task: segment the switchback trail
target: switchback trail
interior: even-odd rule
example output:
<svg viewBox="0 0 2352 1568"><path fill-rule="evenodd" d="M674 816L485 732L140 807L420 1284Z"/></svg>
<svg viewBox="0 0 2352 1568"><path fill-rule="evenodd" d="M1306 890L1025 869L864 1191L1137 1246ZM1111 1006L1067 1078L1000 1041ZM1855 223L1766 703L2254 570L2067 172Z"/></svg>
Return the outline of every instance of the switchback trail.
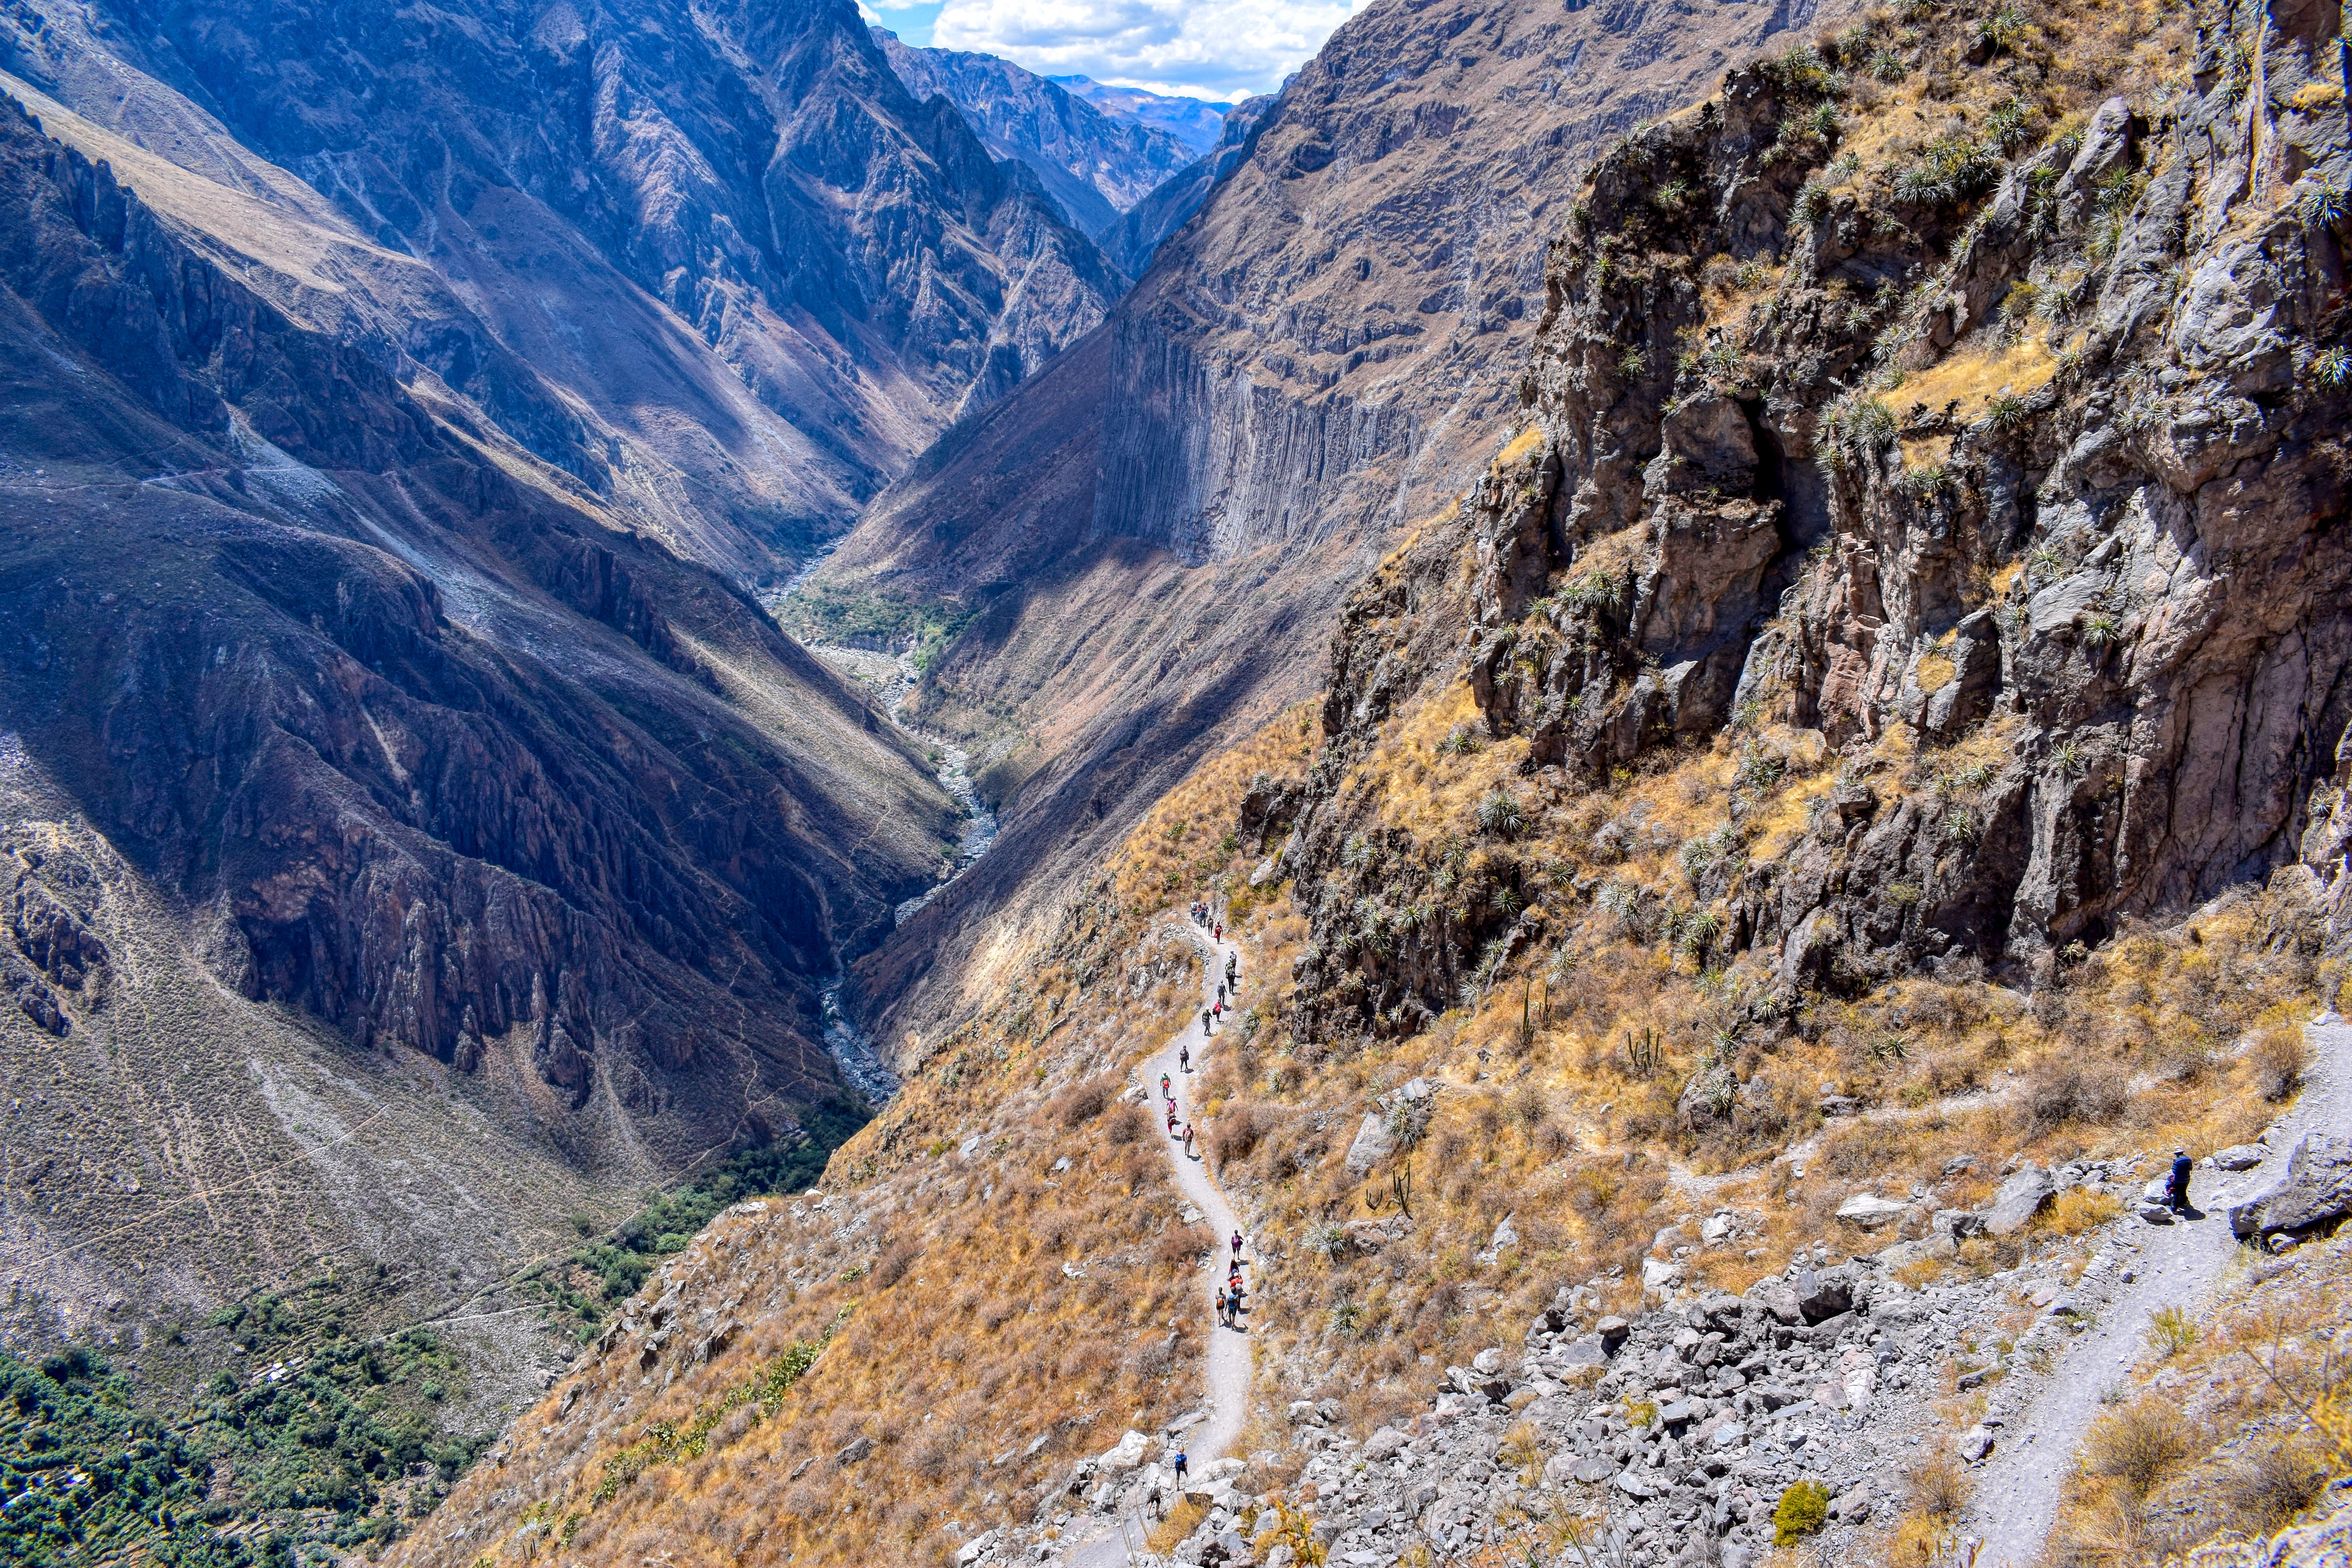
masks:
<svg viewBox="0 0 2352 1568"><path fill-rule="evenodd" d="M2330 1013L2306 1028L2315 1063L2299 1096L2269 1140L2270 1153L2262 1165L2233 1175L2200 1167L2191 1184L2192 1206L2204 1217L2157 1226L2126 1217L2114 1232L2114 1246L2137 1277L2099 1309L2097 1322L2065 1350L2042 1389L2023 1408L2008 1415L1996 1449L1978 1471L1975 1504L1962 1533L1982 1540L1976 1568L2027 1568L2039 1560L2057 1516L2062 1487L2092 1426L2103 1412L2102 1391L2118 1384L2142 1353L2151 1316L2171 1305L2201 1317L2238 1249L2226 1211L2280 1170L2294 1140L2305 1130L2337 1131L2352 1123L2352 1025Z"/></svg>
<svg viewBox="0 0 2352 1568"><path fill-rule="evenodd" d="M1173 1084L1180 1119L1191 1120L1199 1131L1192 1089L1218 1038L1205 1039L1188 1024L1137 1068L1157 1135L1163 1140L1180 1191L1213 1233L1213 1245L1200 1286L1199 1308L1208 1322L1204 1417L1180 1438L1193 1477L1227 1454L1239 1438L1244 1419L1251 1369L1248 1333L1227 1329L1215 1321L1213 1300L1231 1257L1230 1237L1241 1229L1234 1214L1207 1173L1205 1139L1196 1140L1196 1156L1187 1156L1181 1140L1168 1139L1157 1085L1163 1073ZM1238 955L1234 943L1217 942L1187 918L1180 929L1206 954L1201 1006L1210 1007L1228 955ZM1129 1561L1128 1544L1115 1532L1079 1544L1070 1554L1071 1568L1118 1568ZM1244 1257L1249 1297L1259 1300L1254 1247ZM1192 1072L1179 1070L1180 1051L1192 1046Z"/></svg>

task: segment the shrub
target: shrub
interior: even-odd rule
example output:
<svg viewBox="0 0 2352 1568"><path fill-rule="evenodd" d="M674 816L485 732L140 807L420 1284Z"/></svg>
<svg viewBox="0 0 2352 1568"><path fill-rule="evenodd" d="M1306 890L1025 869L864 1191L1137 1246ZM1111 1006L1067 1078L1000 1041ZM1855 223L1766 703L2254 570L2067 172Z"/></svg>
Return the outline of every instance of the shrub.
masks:
<svg viewBox="0 0 2352 1568"><path fill-rule="evenodd" d="M1257 1147L1270 1128L1267 1117L1259 1107L1250 1104L1234 1104L1216 1118L1209 1137L1210 1150L1220 1163L1246 1159Z"/></svg>
<svg viewBox="0 0 2352 1568"><path fill-rule="evenodd" d="M2122 1200L2114 1195L2078 1187L2061 1192L2040 1221L2045 1228L2059 1235L2073 1236L2101 1226L2120 1215L2125 1208Z"/></svg>
<svg viewBox="0 0 2352 1568"><path fill-rule="evenodd" d="M2162 1356L2168 1358L2184 1353L2194 1346L2200 1337L2200 1329L2193 1317L2178 1306L2167 1305L2151 1313L2148 1333L2151 1343Z"/></svg>
<svg viewBox="0 0 2352 1568"><path fill-rule="evenodd" d="M1140 1105L1126 1104L1118 1107L1106 1120L1103 1135L1108 1143L1115 1145L1129 1145L1143 1141L1153 1131L1150 1120Z"/></svg>
<svg viewBox="0 0 2352 1568"><path fill-rule="evenodd" d="M1948 1452L1938 1452L1924 1459L1907 1473L1905 1480L1908 1507L1927 1519L1939 1521L1957 1520L1967 1504L1970 1489L1968 1472L1956 1457Z"/></svg>
<svg viewBox="0 0 2352 1568"><path fill-rule="evenodd" d="M1071 1086L1055 1098L1048 1109L1065 1128L1075 1129L1102 1114L1118 1094L1118 1079L1108 1074L1089 1078Z"/></svg>
<svg viewBox="0 0 2352 1568"><path fill-rule="evenodd" d="M2100 1420L2086 1440L2084 1463L2087 1473L2116 1480L2136 1497L2147 1497L2171 1468L2191 1455L2195 1444L2177 1403L2162 1395L2148 1394Z"/></svg>
<svg viewBox="0 0 2352 1568"><path fill-rule="evenodd" d="M1827 1522L1830 1498L1824 1488L1811 1480L1800 1480L1785 1489L1773 1513L1774 1545L1786 1547L1821 1531Z"/></svg>
<svg viewBox="0 0 2352 1568"><path fill-rule="evenodd" d="M2301 1026L2290 1023L2273 1026L2262 1031L2255 1038L2250 1055L2258 1087L2264 1099L2275 1102L2285 1100L2299 1086L2310 1066L2311 1052Z"/></svg>
<svg viewBox="0 0 2352 1568"><path fill-rule="evenodd" d="M910 1239L902 1238L885 1248L874 1265L871 1276L877 1289L889 1289L904 1278L913 1263L921 1254L921 1248Z"/></svg>
<svg viewBox="0 0 2352 1568"><path fill-rule="evenodd" d="M2023 1102L2030 1137L2039 1137L2074 1122L2106 1123L2120 1119L2128 1105L2126 1079L2110 1064L2052 1058L2039 1068L2026 1089Z"/></svg>
<svg viewBox="0 0 2352 1568"><path fill-rule="evenodd" d="M2328 1470L2309 1450L2295 1443L2263 1446L2237 1462L2225 1476L2221 1489L2241 1525L2263 1534L2279 1528L2315 1501L2327 1483Z"/></svg>

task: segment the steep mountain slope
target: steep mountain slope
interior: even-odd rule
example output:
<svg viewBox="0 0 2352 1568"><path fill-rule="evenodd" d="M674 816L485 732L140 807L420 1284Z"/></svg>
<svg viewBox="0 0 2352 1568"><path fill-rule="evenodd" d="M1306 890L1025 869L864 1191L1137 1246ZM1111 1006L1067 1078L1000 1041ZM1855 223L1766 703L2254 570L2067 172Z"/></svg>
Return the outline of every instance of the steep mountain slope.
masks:
<svg viewBox="0 0 2352 1568"><path fill-rule="evenodd" d="M1234 105L1151 92L1148 89L1113 86L1076 74L1054 76L1047 79L1107 113L1129 118L1176 138L1192 150L1196 156L1204 154L1215 145L1221 134L1221 121Z"/></svg>
<svg viewBox="0 0 2352 1568"><path fill-rule="evenodd" d="M492 1430L549 1352L502 1290L520 1268L628 1214L645 1189L750 1144L794 1142L850 1095L821 1042L818 984L935 876L957 814L912 749L723 578L651 540L587 480L525 449L478 404L367 331L408 299L446 301L434 272L359 237L279 170L225 157L217 182L134 153L111 170L62 139L122 145L54 106L58 137L0 101L0 556L6 921L0 1051L10 1089L0 1208L9 1343L100 1342L168 1397L234 1363L215 1308L321 1274L349 1290L329 1338L449 1316L461 1354L443 1416L458 1432ZM509 357L481 369L509 420L544 413L552 447L583 436L563 395Z"/></svg>
<svg viewBox="0 0 2352 1568"><path fill-rule="evenodd" d="M528 448L643 510L687 551L748 580L766 577L833 531L956 415L994 398L1097 321L1126 283L1021 173L994 163L957 115L927 109L906 92L845 0L692 8L660 0L613 8L417 10L382 3L289 15L281 6L190 2L148 10L26 4L0 22L0 66L122 140L275 207L339 212L379 247L425 261L456 300L394 300L370 325L381 353L406 353L503 418L501 361L518 357L563 389L565 417L517 416L509 433ZM257 157L299 178L271 177L251 166Z"/></svg>
<svg viewBox="0 0 2352 1568"><path fill-rule="evenodd" d="M1349 592L1325 702L1275 717L1171 789L951 1027L907 1041L909 1095L836 1155L820 1200L730 1216L431 1524L406 1562L526 1556L543 1529L593 1563L667 1547L678 1561L1055 1561L1116 1513L1176 1561L1756 1563L1780 1534L1858 1563L1950 1561L1976 1459L2034 1436L2019 1401L2156 1254L2142 1227L2208 1223L2139 1199L2178 1145L2256 1166L2311 1060L2303 1020L2343 1001L2345 509L2338 446L2352 375L2341 282L2352 161L2331 19L2293 7L2001 4L1879 16L1731 74L1718 97L1628 137L1603 159L1552 250L1520 405L1488 427L1485 474ZM1238 1465L1178 1482L1163 1466L1200 1369L1190 1321L1125 1291L1155 1229L1171 1271L1202 1249L1127 1150L1160 919L1203 897L1244 941L1236 1011L1196 1047L1208 1163L1249 1230L1258 1411ZM2244 1268L2242 1294L2304 1271L2221 1360L2259 1350L2289 1375L2258 1397L2259 1362L2200 1398L2247 1467L2227 1484L2176 1408L2212 1375L2168 1370L2101 1430L2063 1563L2179 1556L2299 1487L2256 1488L2308 1387L2341 1388L2346 1310L2297 1239L2346 1215L2333 1174L2331 1207ZM943 1285L1010 1213L1021 1299ZM707 1372L698 1337L763 1299L793 1327ZM846 1308L890 1331L820 1341ZM910 1342L919 1386L886 1386ZM1056 1378L1118 1393L1070 1403Z"/></svg>
<svg viewBox="0 0 2352 1568"><path fill-rule="evenodd" d="M1097 234L1097 241L1113 262L1132 277L1142 278L1160 246L1190 221L1217 186L1247 155L1255 133L1277 100L1270 95L1246 100L1227 113L1221 135L1207 153L1163 183L1125 214L1114 226Z"/></svg>
<svg viewBox="0 0 2352 1568"><path fill-rule="evenodd" d="M943 49L909 47L887 30L877 27L873 35L892 68L919 100L943 94L961 110L986 147L997 158L1019 161L1034 172L1073 224L1088 234L1099 235L1170 177L1194 162L1198 154L1183 142L1131 118L1107 114L1057 85L996 57Z"/></svg>
<svg viewBox="0 0 2352 1568"><path fill-rule="evenodd" d="M1513 0L1447 0L1436 5L1373 4L1341 28L1247 135L1239 162L1103 327L1008 402L955 430L875 503L817 579L835 596L954 602L975 618L929 676L918 710L927 722L1013 748L999 788L1017 783L993 862L918 922L864 983L870 996L894 998L937 952L950 984L980 925L964 912L1027 899L1099 858L1207 743L1310 691L1339 598L1406 521L1426 515L1473 480L1508 408L1541 300L1540 257L1589 159L1610 135L1685 101L1789 18L1760 5L1559 8Z"/></svg>

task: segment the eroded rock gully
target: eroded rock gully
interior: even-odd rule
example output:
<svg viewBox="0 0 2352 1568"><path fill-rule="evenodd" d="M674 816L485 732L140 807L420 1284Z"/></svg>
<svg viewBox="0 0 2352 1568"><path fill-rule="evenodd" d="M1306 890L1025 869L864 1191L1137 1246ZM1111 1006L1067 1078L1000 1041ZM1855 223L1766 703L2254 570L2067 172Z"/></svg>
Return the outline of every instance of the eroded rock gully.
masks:
<svg viewBox="0 0 2352 1568"><path fill-rule="evenodd" d="M1337 637L1324 722L1332 742L1282 862L1314 899L1316 946L1299 974L1303 1033L1409 1032L1449 1004L1482 954L1516 951L1542 929L1532 868L1489 858L1516 896L1446 907L1394 830L1375 833L1343 782L1411 692L1465 678L1476 701L1475 741L1524 738L1538 803L1728 732L1759 779L1790 763L1788 736L1828 749L1839 773L1793 849L1771 864L1688 855L1699 901L1722 911L1696 935L1699 957L1764 952L1785 986L1845 988L1949 962L2023 962L2309 858L2315 897L2341 900L2347 658L2342 276L2346 129L2307 33L2265 32L2266 98L2246 99L2242 58L2216 11L2199 43L2190 89L2112 98L2047 140L2022 119L2007 150L1976 140L1973 174L1937 175L1935 145L1875 179L1810 127L1838 122L1820 61L1741 70L1699 111L1639 132L1606 161L1549 267L1545 316L1523 384L1523 429L1473 492L1355 591ZM1424 893L1434 918L1368 937L1359 892L1370 877L1399 909ZM1947 753L1932 789L1902 788L1888 758ZM1735 787L1717 847L1737 848L1752 802Z"/></svg>

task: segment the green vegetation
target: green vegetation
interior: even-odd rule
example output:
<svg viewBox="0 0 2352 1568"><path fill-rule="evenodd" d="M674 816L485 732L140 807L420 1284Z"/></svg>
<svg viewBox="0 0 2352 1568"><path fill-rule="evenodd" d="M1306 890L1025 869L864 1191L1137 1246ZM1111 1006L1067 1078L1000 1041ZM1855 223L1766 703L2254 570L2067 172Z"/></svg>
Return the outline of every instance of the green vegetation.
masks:
<svg viewBox="0 0 2352 1568"><path fill-rule="evenodd" d="M1775 1546L1787 1546L1820 1531L1827 1521L1830 1499L1825 1489L1816 1482L1801 1479L1785 1489L1773 1515Z"/></svg>
<svg viewBox="0 0 2352 1568"><path fill-rule="evenodd" d="M793 1385L814 1365L828 1344L855 1310L855 1303L844 1306L819 1337L793 1342L753 1378L717 1400L700 1405L683 1426L662 1421L647 1426L644 1436L604 1461L599 1481L588 1500L592 1509L611 1500L621 1489L648 1469L680 1458L698 1458L709 1450L712 1433L730 1412L746 1405L753 1406L756 1419L772 1418ZM576 1511L565 1517L560 1537L568 1542L583 1515Z"/></svg>
<svg viewBox="0 0 2352 1568"><path fill-rule="evenodd" d="M916 667L927 671L974 617L978 610L957 605L922 604L866 592L852 592L811 583L777 608L778 621L804 642L838 644L877 649L913 647Z"/></svg>
<svg viewBox="0 0 2352 1568"><path fill-rule="evenodd" d="M865 1110L837 1100L813 1106L803 1114L808 1136L796 1142L741 1152L647 1205L606 1237L585 1244L559 1261L539 1267L522 1276L521 1284L551 1303L558 1320L583 1340L593 1339L610 1309L631 1297L663 1258L683 1250L710 1219L735 1202L774 1193L802 1191L820 1179L832 1151L851 1137L869 1118ZM584 1233L593 1224L574 1220Z"/></svg>
<svg viewBox="0 0 2352 1568"><path fill-rule="evenodd" d="M425 1513L490 1438L442 1433L434 1406L465 1384L462 1367L429 1331L415 1328L383 1341L361 1341L343 1333L343 1313L355 1293L331 1275L282 1296L268 1294L215 1315L246 1352L234 1371L220 1370L176 1423L138 1405L131 1384L93 1351L79 1348L48 1357L37 1367L0 1350L0 1561L40 1566L142 1555L173 1568L291 1568L296 1546L315 1542L345 1548L394 1538L403 1513Z"/></svg>

